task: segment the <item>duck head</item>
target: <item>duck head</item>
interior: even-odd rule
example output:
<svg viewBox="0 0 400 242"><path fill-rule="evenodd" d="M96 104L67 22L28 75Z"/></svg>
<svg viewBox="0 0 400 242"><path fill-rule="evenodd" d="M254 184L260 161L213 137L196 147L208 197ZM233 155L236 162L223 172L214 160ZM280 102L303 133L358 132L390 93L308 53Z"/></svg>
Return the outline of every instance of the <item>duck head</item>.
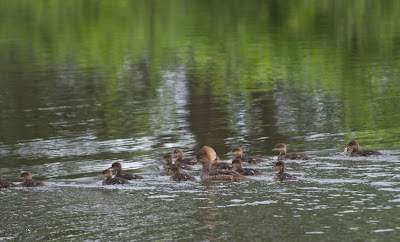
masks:
<svg viewBox="0 0 400 242"><path fill-rule="evenodd" d="M242 147L236 147L232 149L232 151L227 153L227 155L231 155L238 156L238 157L242 156L243 152L241 148Z"/></svg>
<svg viewBox="0 0 400 242"><path fill-rule="evenodd" d="M276 148L272 149L272 151L280 151L281 154L286 154L286 145L284 143L281 143L277 144Z"/></svg>
<svg viewBox="0 0 400 242"><path fill-rule="evenodd" d="M359 149L359 143L356 141L354 140L350 142L349 143L347 147L345 147L345 152L350 151L358 151Z"/></svg>
<svg viewBox="0 0 400 242"><path fill-rule="evenodd" d="M21 179L25 181L28 180L32 180L32 174L29 172L24 172L18 177L17 178L17 179Z"/></svg>
<svg viewBox="0 0 400 242"><path fill-rule="evenodd" d="M203 164L210 163L216 159L217 157L216 153L214 149L208 146L205 146L201 149L200 149L196 157L196 161L194 162L199 162Z"/></svg>
<svg viewBox="0 0 400 242"><path fill-rule="evenodd" d="M112 177L112 173L110 169L107 169L103 170L101 174L98 176L106 177L107 178L111 178Z"/></svg>

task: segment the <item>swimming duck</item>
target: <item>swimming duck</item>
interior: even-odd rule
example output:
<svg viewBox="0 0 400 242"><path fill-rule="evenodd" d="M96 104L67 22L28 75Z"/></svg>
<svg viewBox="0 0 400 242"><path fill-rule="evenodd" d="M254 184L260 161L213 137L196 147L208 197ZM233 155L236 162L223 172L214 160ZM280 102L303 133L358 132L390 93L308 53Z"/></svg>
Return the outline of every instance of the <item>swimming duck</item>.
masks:
<svg viewBox="0 0 400 242"><path fill-rule="evenodd" d="M0 188L7 188L16 186L12 183L8 181L3 181L2 178L2 173L0 173Z"/></svg>
<svg viewBox="0 0 400 242"><path fill-rule="evenodd" d="M216 153L213 148L212 148L208 146L205 146L198 152L196 162L198 162L202 163L202 168L200 176L201 180L206 181L216 180L225 181L246 181L251 180L236 172L237 171L222 170L212 169L211 166L211 162L215 160L217 156Z"/></svg>
<svg viewBox="0 0 400 242"><path fill-rule="evenodd" d="M347 153L347 151L351 151L350 156L363 156L380 155L384 155L381 153L376 151L370 150L359 150L359 144L357 141L353 140L354 141L349 142L348 146L345 149L345 153Z"/></svg>
<svg viewBox="0 0 400 242"><path fill-rule="evenodd" d="M220 158L217 156L211 163L211 168L215 169L224 170L231 170L233 169L232 164L231 164L224 162L220 162Z"/></svg>
<svg viewBox="0 0 400 242"><path fill-rule="evenodd" d="M115 177L116 177L128 180L140 179L144 179L143 177L139 175L127 174L122 175L122 167L121 163L118 162L114 162L111 167L107 169L116 170L116 174Z"/></svg>
<svg viewBox="0 0 400 242"><path fill-rule="evenodd" d="M234 170L239 173L245 176L257 175L261 175L264 174L260 171L255 169L246 168L243 168L243 163L241 159L240 158L236 158L232 160L232 165Z"/></svg>
<svg viewBox="0 0 400 242"><path fill-rule="evenodd" d="M272 151L280 151L280 153L278 156L278 160L311 160L312 158L306 155L300 154L291 153L287 153L286 145L283 143L281 143L277 145L276 148L272 149Z"/></svg>
<svg viewBox="0 0 400 242"><path fill-rule="evenodd" d="M107 169L106 169L102 171L102 173L98 176L102 176L106 178L106 179L102 181L102 184L105 185L114 185L125 184L129 184L131 183L127 180L122 178L116 177L112 178L112 174L111 170Z"/></svg>
<svg viewBox="0 0 400 242"><path fill-rule="evenodd" d="M175 148L173 152L174 156L177 156L177 159L175 160L175 164L183 164L190 165L194 165L197 163L195 163L193 158L185 158L184 160L183 155L183 150L179 148Z"/></svg>
<svg viewBox="0 0 400 242"><path fill-rule="evenodd" d="M279 170L279 172L275 174L274 179L277 180L281 181L288 180L297 180L297 178L285 172L285 163L283 161L279 161L275 164L275 168Z"/></svg>
<svg viewBox="0 0 400 242"><path fill-rule="evenodd" d="M241 158L243 162L247 162L252 164L257 163L264 162L266 161L262 159L257 157L251 156L249 156L243 155L243 151L242 151L241 147L236 147L231 150L233 151L226 153L229 155L233 155L237 158Z"/></svg>
<svg viewBox="0 0 400 242"><path fill-rule="evenodd" d="M179 182L184 181L196 181L195 177L189 175L184 173L181 173L181 168L177 165L175 164L171 166L171 175L172 175L170 179L171 181L175 181Z"/></svg>
<svg viewBox="0 0 400 242"><path fill-rule="evenodd" d="M32 178L32 174L29 172L22 172L19 178L18 176L17 179L20 179L25 180L21 183L17 185L19 186L26 187L31 187L46 186L43 182L34 180Z"/></svg>
<svg viewBox="0 0 400 242"><path fill-rule="evenodd" d="M166 165L163 166L165 170L170 171L171 167L173 164L173 154L167 153L169 154L164 154L163 156L163 160L165 160L167 162ZM178 163L177 165L182 169L190 170L194 169L191 166Z"/></svg>

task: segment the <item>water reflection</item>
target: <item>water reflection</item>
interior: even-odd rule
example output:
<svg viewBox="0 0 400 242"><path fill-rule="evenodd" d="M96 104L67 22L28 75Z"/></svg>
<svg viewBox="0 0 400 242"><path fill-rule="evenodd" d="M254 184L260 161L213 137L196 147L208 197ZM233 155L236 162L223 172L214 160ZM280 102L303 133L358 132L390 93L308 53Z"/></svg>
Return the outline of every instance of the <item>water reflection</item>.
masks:
<svg viewBox="0 0 400 242"><path fill-rule="evenodd" d="M399 215L399 149L399 111L400 5L398 1L256 1L118 1L36 1L21 0L0 2L0 168L6 180L10 180L22 171L28 170L48 184L48 188L0 190L0 203L7 206L0 214L10 224L5 228L0 228L0 238L9 240L28 239L38 240L81 239L94 240L110 237L122 240L199 240L244 240L250 238L270 240L302 240L334 238L346 241L349 237L362 240L395 239ZM184 149L185 155L192 156L204 145L211 145L225 162L231 158L223 155L236 146L242 146L244 152L265 158L269 163L254 165L266 174L249 183L174 183L169 181L169 175L160 170L163 154L177 147ZM282 183L273 181L275 153L270 150L279 142L287 143L290 151L313 155L314 160L287 162L288 171L299 178L298 182ZM128 186L104 188L97 174L115 161L121 162L126 170L131 170L147 178ZM379 149L385 154L381 157L344 157L342 148L352 139L357 139L365 149ZM197 166L192 175L198 176L199 170Z"/></svg>

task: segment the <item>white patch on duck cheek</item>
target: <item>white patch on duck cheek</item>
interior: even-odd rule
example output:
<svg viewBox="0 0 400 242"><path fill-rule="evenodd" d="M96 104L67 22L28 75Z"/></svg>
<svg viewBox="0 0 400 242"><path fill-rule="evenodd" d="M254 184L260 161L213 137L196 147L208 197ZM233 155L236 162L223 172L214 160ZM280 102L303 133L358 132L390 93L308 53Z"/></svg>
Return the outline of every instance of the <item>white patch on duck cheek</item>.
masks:
<svg viewBox="0 0 400 242"><path fill-rule="evenodd" d="M214 150L211 154L211 156L210 158L212 158L209 160L214 161L217 157L216 153Z"/></svg>

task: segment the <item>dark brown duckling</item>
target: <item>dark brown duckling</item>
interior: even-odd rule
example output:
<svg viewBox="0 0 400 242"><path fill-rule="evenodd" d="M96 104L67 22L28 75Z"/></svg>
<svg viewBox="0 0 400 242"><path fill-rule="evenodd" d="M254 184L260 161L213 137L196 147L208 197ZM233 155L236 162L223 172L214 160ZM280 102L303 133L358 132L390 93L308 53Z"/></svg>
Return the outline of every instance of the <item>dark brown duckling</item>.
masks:
<svg viewBox="0 0 400 242"><path fill-rule="evenodd" d="M171 167L173 164L173 154L169 154L171 153L163 155L163 160L165 160L167 162L166 165L163 166L166 171L170 171ZM192 170L193 168L191 166L178 163L177 165L182 169L188 170Z"/></svg>
<svg viewBox="0 0 400 242"><path fill-rule="evenodd" d="M190 158L183 158L183 150L179 148L176 149L175 148L173 152L174 156L177 156L177 159L175 160L175 164L189 165L193 165L197 164L193 161L196 159Z"/></svg>
<svg viewBox="0 0 400 242"><path fill-rule="evenodd" d="M211 167L212 169L227 170L233 170L232 164L231 164L224 162L220 162L220 160L218 156L217 155L216 159L211 162Z"/></svg>
<svg viewBox="0 0 400 242"><path fill-rule="evenodd" d="M351 151L350 156L364 156L379 155L383 155L383 154L377 151L369 150L359 150L359 144L357 141L353 140L354 141L349 142L348 146L345 149L345 153L347 153L347 151Z"/></svg>
<svg viewBox="0 0 400 242"><path fill-rule="evenodd" d="M29 172L22 172L19 178L18 176L17 179L20 179L25 180L21 183L17 185L19 186L26 187L31 187L46 186L43 182L35 180L32 179L32 174Z"/></svg>
<svg viewBox="0 0 400 242"><path fill-rule="evenodd" d="M241 158L243 162L247 162L251 164L259 163L262 162L266 162L266 161L260 158L252 156L243 155L243 149L242 151L241 147L236 147L232 149L232 151L227 153L228 155L232 155L236 157L237 158Z"/></svg>
<svg viewBox="0 0 400 242"><path fill-rule="evenodd" d="M106 178L106 179L102 181L102 184L105 185L117 185L126 184L130 184L130 182L128 180L117 177L112 178L112 174L111 170L107 169L106 169L102 171L102 173L98 176L102 176Z"/></svg>
<svg viewBox="0 0 400 242"><path fill-rule="evenodd" d="M0 173L0 188L7 188L17 186L12 183L8 181L3 181L2 178L2 173Z"/></svg>
<svg viewBox="0 0 400 242"><path fill-rule="evenodd" d="M283 143L281 143L277 145L276 148L272 149L272 151L280 151L280 153L278 156L278 160L311 160L312 158L306 155L300 154L291 153L287 153L286 145Z"/></svg>
<svg viewBox="0 0 400 242"><path fill-rule="evenodd" d="M175 164L171 166L171 175L172 175L170 179L171 181L175 181L179 182L184 181L196 181L195 177L189 175L184 173L181 173L181 168L177 165Z"/></svg>
<svg viewBox="0 0 400 242"><path fill-rule="evenodd" d="M107 169L116 170L116 174L115 177L116 177L128 180L143 179L145 179L142 176L138 175L134 175L129 173L127 174L122 175L122 167L121 163L117 162L114 162L111 167Z"/></svg>
<svg viewBox="0 0 400 242"><path fill-rule="evenodd" d="M277 180L281 181L288 180L297 180L297 178L285 172L285 163L283 161L279 161L275 164L275 168L279 170L279 172L275 174L274 179Z"/></svg>
<svg viewBox="0 0 400 242"><path fill-rule="evenodd" d="M217 156L216 153L213 148L212 148L208 146L205 146L198 152L196 162L198 162L202 163L202 168L201 172L200 177L202 181L210 181L214 180L225 181L247 181L252 179L247 178L244 176L235 171L223 170L212 169L211 166L211 162L215 160Z"/></svg>
<svg viewBox="0 0 400 242"><path fill-rule="evenodd" d="M235 171L245 176L259 175L263 175L264 174L260 171L255 169L247 168L243 168L243 163L241 159L240 158L236 158L232 160L232 164L234 171Z"/></svg>

